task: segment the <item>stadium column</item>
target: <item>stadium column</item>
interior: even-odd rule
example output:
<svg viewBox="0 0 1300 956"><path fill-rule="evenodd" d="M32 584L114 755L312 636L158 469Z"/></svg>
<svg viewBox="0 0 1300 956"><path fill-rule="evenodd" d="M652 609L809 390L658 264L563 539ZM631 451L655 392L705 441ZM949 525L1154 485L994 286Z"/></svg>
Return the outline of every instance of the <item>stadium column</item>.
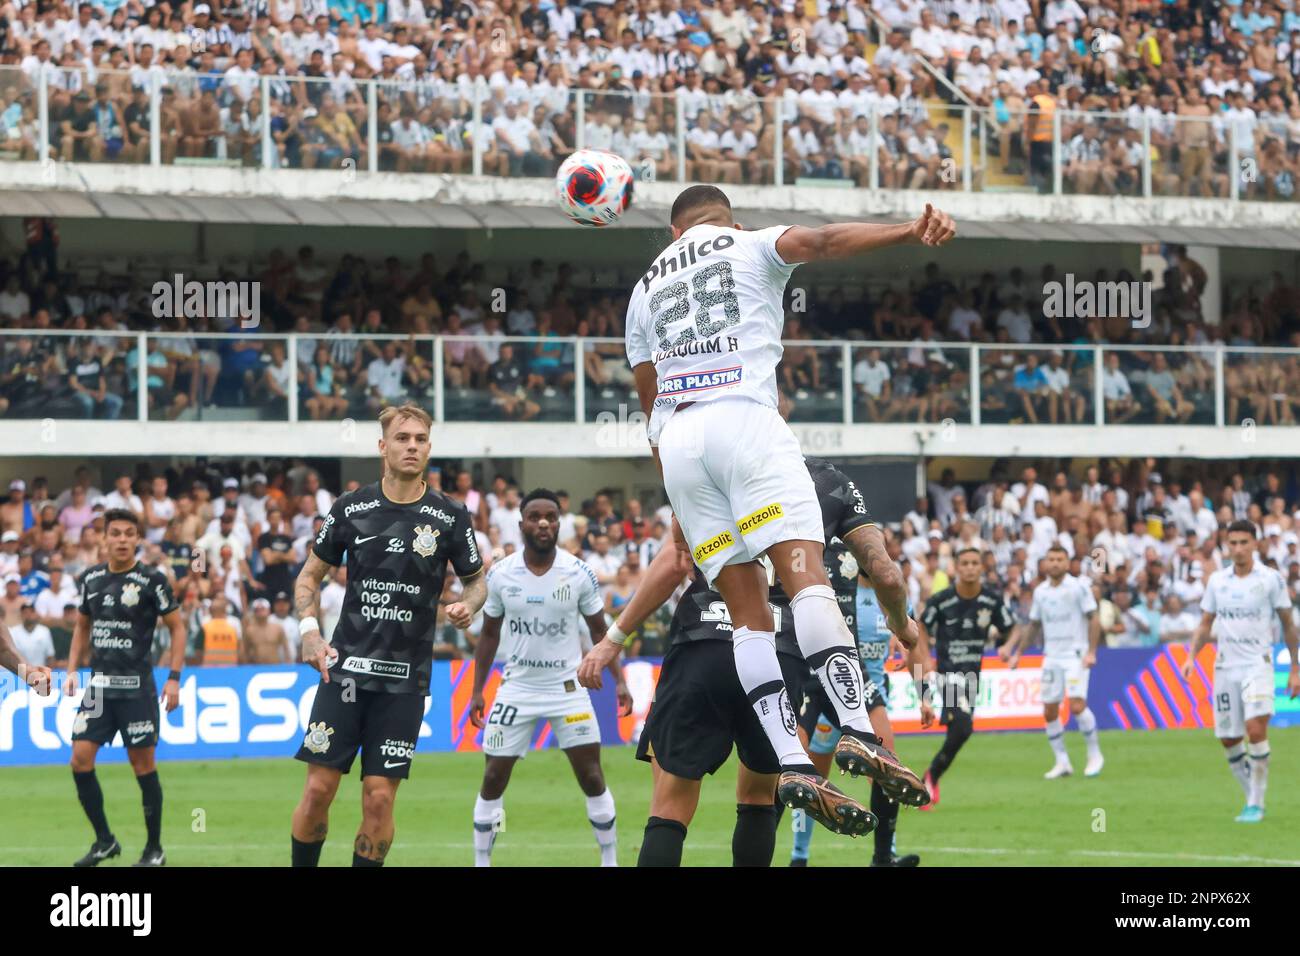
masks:
<svg viewBox="0 0 1300 956"><path fill-rule="evenodd" d="M136 338L137 356L138 360L136 372L137 380L136 385L137 395L136 420L141 422L148 421L148 376L149 372L148 353L148 341L146 333L140 332Z"/></svg>
<svg viewBox="0 0 1300 956"><path fill-rule="evenodd" d="M981 404L980 359L980 351L978 345L972 344L969 348L970 408L970 422L973 427L979 427L981 423Z"/></svg>
<svg viewBox="0 0 1300 956"><path fill-rule="evenodd" d="M686 152L685 148L686 136L686 122L684 102L683 97L675 97L676 132L676 146L677 178L678 182L686 182ZM777 142L779 143L781 131L779 125L775 129Z"/></svg>
<svg viewBox="0 0 1300 956"><path fill-rule="evenodd" d="M1062 145L1061 141L1062 131L1062 110L1059 105L1052 112L1052 156L1053 178L1053 195L1062 195Z"/></svg>
<svg viewBox="0 0 1300 956"><path fill-rule="evenodd" d="M378 107L377 82L372 79L367 81L367 135L368 171L373 173L378 171L378 124L377 111Z"/></svg>
<svg viewBox="0 0 1300 956"><path fill-rule="evenodd" d="M880 184L879 171L879 119L875 104L871 104L869 111L869 123L871 147L869 159L869 170L870 186L871 190L877 190Z"/></svg>
<svg viewBox="0 0 1300 956"><path fill-rule="evenodd" d="M841 365L841 387L843 398L843 411L842 418L844 425L852 424L853 401L852 362L851 347L847 341L842 344Z"/></svg>
<svg viewBox="0 0 1300 956"><path fill-rule="evenodd" d="M49 158L50 140L48 72L42 67L38 74L38 113L40 157L43 168L52 168Z"/></svg>
<svg viewBox="0 0 1300 956"><path fill-rule="evenodd" d="M264 75L260 79L261 118L262 168L267 169L274 168L273 158L275 154L275 144L272 136L270 92L269 78ZM296 368L296 352L291 348L290 354L295 360L290 364ZM297 395L295 390L291 395Z"/></svg>
<svg viewBox="0 0 1300 956"><path fill-rule="evenodd" d="M161 87L163 83L163 77L155 72L151 75L150 92L150 164L154 166L161 165L161 125L160 121L161 105Z"/></svg>
<svg viewBox="0 0 1300 956"><path fill-rule="evenodd" d="M971 127L972 109L970 105L962 107L963 126L962 131L963 153L963 191L969 193L972 187Z"/></svg>
<svg viewBox="0 0 1300 956"><path fill-rule="evenodd" d="M483 173L483 105L482 88L476 80L473 85L472 120L473 125L472 148L472 174L480 177Z"/></svg>

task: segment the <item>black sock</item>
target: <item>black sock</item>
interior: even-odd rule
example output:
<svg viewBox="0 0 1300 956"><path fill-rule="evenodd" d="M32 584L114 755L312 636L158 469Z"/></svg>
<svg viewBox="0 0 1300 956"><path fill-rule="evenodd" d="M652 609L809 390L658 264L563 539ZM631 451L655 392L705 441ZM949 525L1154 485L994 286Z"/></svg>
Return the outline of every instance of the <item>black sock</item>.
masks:
<svg viewBox="0 0 1300 956"><path fill-rule="evenodd" d="M296 867L317 867L324 844L324 839L314 842L305 842L291 836L292 845L291 866Z"/></svg>
<svg viewBox="0 0 1300 956"><path fill-rule="evenodd" d="M677 821L651 816L647 822L637 863L637 867L680 867L683 844L687 833L687 827Z"/></svg>
<svg viewBox="0 0 1300 956"><path fill-rule="evenodd" d="M355 867L363 867L376 868L384 866L384 860L374 860L363 857L354 852L352 866Z"/></svg>
<svg viewBox="0 0 1300 956"><path fill-rule="evenodd" d="M929 770L931 776L937 782L952 763L961 748L973 732L973 721L959 710L954 715L947 728L944 743L932 761Z"/></svg>
<svg viewBox="0 0 1300 956"><path fill-rule="evenodd" d="M893 854L893 845L900 805L896 802L889 799L878 783L873 783L871 787L870 809L879 821L873 834L875 845L874 853L876 859L883 861L890 859Z"/></svg>
<svg viewBox="0 0 1300 956"><path fill-rule="evenodd" d="M774 853L779 814L775 805L737 804L737 817L732 839L733 867L770 867Z"/></svg>
<svg viewBox="0 0 1300 956"><path fill-rule="evenodd" d="M103 795L96 774L94 769L84 772L72 771L80 802L86 815L94 830L97 842L104 842L113 838L103 808Z"/></svg>
<svg viewBox="0 0 1300 956"><path fill-rule="evenodd" d="M154 849L161 848L160 838L163 798L163 794L157 770L137 777L137 782L141 790L146 830L146 849Z"/></svg>

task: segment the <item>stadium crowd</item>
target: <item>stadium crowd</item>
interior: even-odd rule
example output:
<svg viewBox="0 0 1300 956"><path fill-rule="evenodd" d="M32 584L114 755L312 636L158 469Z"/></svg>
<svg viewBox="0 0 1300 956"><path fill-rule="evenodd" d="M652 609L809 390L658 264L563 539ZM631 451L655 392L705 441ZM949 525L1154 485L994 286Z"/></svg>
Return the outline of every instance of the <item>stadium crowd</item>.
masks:
<svg viewBox="0 0 1300 956"><path fill-rule="evenodd" d="M272 166L318 168L368 164L369 81L374 81L379 169L466 173L476 144L489 175L549 175L578 143L618 151L646 176L675 177L679 137L686 155L686 178L723 182L773 182L779 108L785 183L800 177L868 184L874 147L881 187L957 188L963 118L950 104L974 108L974 141L988 147L972 160L979 181L1052 189L1053 115L1061 109L1061 158L1068 191L1140 194L1146 135L1154 192L1225 197L1239 165L1241 196L1293 200L1300 168L1300 16L1291 1L1065 0L755 0L500 0L267 0L223 7L201 2L7 0L0 7L0 151L31 160L40 150L35 87L43 75L50 91L50 155L71 160L148 162L151 86L158 83L161 161L212 159L261 165L264 126L269 124Z"/></svg>
<svg viewBox="0 0 1300 956"><path fill-rule="evenodd" d="M0 414L10 417L134 418L139 374L136 340L107 333L167 332L148 342L146 385L150 418L194 416L216 406L238 414L285 419L294 367L298 370L298 414L304 421L373 416L383 405L433 401L435 382L433 335L441 335L446 417L450 420L572 420L576 349L581 348L588 420L636 403L621 341L629 277L537 259L513 269L474 261L465 251L442 263L432 254L373 263L349 254L327 263L306 246L291 255L275 250L244 275L261 283L261 323L251 330L228 318L156 319L152 305L153 281L177 271L236 280L235 266L94 261L60 264L56 223L32 218L23 254L0 262L0 322L6 330L32 333L0 337ZM1214 355L1152 349L1155 345L1300 346L1300 289L1277 273L1266 284L1226 279L1221 322L1209 323L1202 314L1206 272L1182 247L1170 246L1146 329L1119 315L1086 319L1054 316L1046 306L1047 290L1064 277L1050 264L1035 276L1020 267L967 275L947 275L933 263L907 282L880 280L876 284L789 289L785 354L778 381L797 421L842 421L842 348L816 344L829 338L892 344L852 347L850 373L856 422L970 420L970 363L962 344L980 343L981 421L1064 424L1094 421L1095 346L1127 346L1103 353L1102 386L1106 422L1214 423ZM1300 414L1300 355L1228 351L1225 358L1225 421L1293 425ZM1097 272L1090 282L1130 282L1133 275ZM288 340L266 337L275 331L296 333L296 355L288 355ZM578 344L572 335L613 339Z"/></svg>
<svg viewBox="0 0 1300 956"><path fill-rule="evenodd" d="M1227 523L1246 517L1260 529L1259 559L1284 574L1293 602L1300 600L1300 473L1290 466L1217 479L1203 462L1160 463L1147 459L1051 470L996 461L986 481L959 483L947 468L905 516L885 529L890 555L901 564L914 608L950 583L956 551L971 546L982 551L987 582L1002 592L1022 623L1048 547L1060 542L1071 556L1071 573L1087 577L1095 589L1108 646L1144 646L1188 638L1199 619L1198 603L1209 573L1228 563L1225 541ZM202 460L157 472L146 465L102 478L83 465L68 488L56 489L42 476L12 479L0 511L0 614L29 662L66 662L78 605L76 578L105 557L102 514L107 508L127 508L139 514L145 534L139 559L163 570L172 581L187 626L187 660L192 664L277 663L298 660L298 631L291 604L292 582L335 497L318 472L301 461L214 462ZM601 586L608 615L618 616L659 548L671 545L669 508L606 489L579 503L561 490L560 546L590 563ZM520 487L502 473L486 481L450 464L430 467L427 480L470 510L481 552L494 562L520 548ZM436 657L453 660L471 655L479 624L464 633L441 618L434 639ZM632 655L662 654L671 602L632 638ZM327 638L340 615L345 571L340 568L321 592L321 621ZM168 647L168 629L160 625L154 651L160 660ZM446 584L443 605L456 601L460 582L452 575Z"/></svg>

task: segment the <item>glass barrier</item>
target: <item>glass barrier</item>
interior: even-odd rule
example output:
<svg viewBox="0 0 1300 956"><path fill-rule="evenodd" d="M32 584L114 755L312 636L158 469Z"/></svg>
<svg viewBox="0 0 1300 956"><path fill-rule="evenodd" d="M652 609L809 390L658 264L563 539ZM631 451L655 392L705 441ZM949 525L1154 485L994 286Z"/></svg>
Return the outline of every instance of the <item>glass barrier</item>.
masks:
<svg viewBox="0 0 1300 956"><path fill-rule="evenodd" d="M909 422L939 423L949 419L959 423L970 423L970 348L927 345L899 346L867 345L852 348L851 380L853 389L852 418L857 423Z"/></svg>
<svg viewBox="0 0 1300 956"><path fill-rule="evenodd" d="M777 370L777 381L782 403L786 406L788 421L796 423L832 423L844 421L843 348L837 345L826 346L809 342L787 341L784 345L784 354Z"/></svg>
<svg viewBox="0 0 1300 956"><path fill-rule="evenodd" d="M113 420L136 418L135 408L127 403L125 383L125 351L134 344L134 339L77 335L46 335L38 333L18 333L0 338L4 361L0 365L0 405L6 418L102 419Z"/></svg>
<svg viewBox="0 0 1300 956"><path fill-rule="evenodd" d="M628 422L632 414L640 411L640 404L622 340L584 341L582 372L583 376L584 418L586 422Z"/></svg>
<svg viewBox="0 0 1300 956"><path fill-rule="evenodd" d="M271 136L274 146L273 163L288 168L364 171L368 169L369 129L368 123L369 111L367 91L363 84L344 74L334 78L300 76L269 82ZM235 142L248 145L248 138L239 136L242 129L235 134ZM246 154L241 145L240 158Z"/></svg>
<svg viewBox="0 0 1300 956"><path fill-rule="evenodd" d="M1103 350L1102 388L1106 424L1215 424L1215 356L1213 350L1187 349L1107 349Z"/></svg>
<svg viewBox="0 0 1300 956"><path fill-rule="evenodd" d="M1295 425L1300 408L1300 356L1278 351L1238 351L1229 349L1224 352L1224 424L1231 426L1249 422L1255 425Z"/></svg>
<svg viewBox="0 0 1300 956"><path fill-rule="evenodd" d="M1026 348L1012 347L980 347L980 396L981 424L1036 424L1053 425L1094 424L1094 352L1093 348Z"/></svg>
<svg viewBox="0 0 1300 956"><path fill-rule="evenodd" d="M1227 198L1229 194L1228 145L1220 125L1210 118L1208 107L1204 107L1206 114L1204 118L1193 116L1163 117L1152 122L1151 136L1153 151L1152 189L1155 195Z"/></svg>
<svg viewBox="0 0 1300 956"><path fill-rule="evenodd" d="M538 421L571 422L576 420L574 383L576 378L575 351L579 347L573 340L554 335L531 337L507 337L498 333L490 338L447 336L443 338L444 414L446 421Z"/></svg>
<svg viewBox="0 0 1300 956"><path fill-rule="evenodd" d="M1300 131L1277 96L1270 107L1257 113L1257 122L1237 120L1235 168L1239 177L1238 198L1259 201L1292 202L1297 200L1297 188L1300 183ZM1234 121L1229 121L1226 125L1229 136Z"/></svg>
<svg viewBox="0 0 1300 956"><path fill-rule="evenodd" d="M1031 158L1028 136L1029 130L1027 111L1009 109L1004 102L999 101L993 108L968 110L972 127L970 138L972 188L977 191L1029 191L1036 188L1032 179ZM1050 157L1047 177L1050 182Z"/></svg>
<svg viewBox="0 0 1300 956"><path fill-rule="evenodd" d="M19 66L0 66L0 161L33 160L38 158L40 137L38 96L32 77Z"/></svg>
<svg viewBox="0 0 1300 956"><path fill-rule="evenodd" d="M1096 111L1084 112L1061 110L1060 115L1060 154L1062 191L1067 194L1143 196L1144 192L1144 169L1146 162L1143 143L1143 121L1125 114Z"/></svg>

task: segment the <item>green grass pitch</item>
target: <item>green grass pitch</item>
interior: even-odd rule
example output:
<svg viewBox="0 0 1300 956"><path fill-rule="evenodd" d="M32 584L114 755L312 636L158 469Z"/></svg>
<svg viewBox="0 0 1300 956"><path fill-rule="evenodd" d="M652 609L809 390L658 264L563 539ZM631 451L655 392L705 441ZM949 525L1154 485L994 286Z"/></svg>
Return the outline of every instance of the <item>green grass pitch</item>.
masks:
<svg viewBox="0 0 1300 956"><path fill-rule="evenodd" d="M1101 735L1107 764L1100 779L1082 779L1082 742L1074 731L1067 736L1077 775L1057 782L1041 779L1052 758L1041 733L976 733L943 781L942 803L933 813L904 809L899 820L898 849L922 854L922 866L1003 865L1121 866L1300 865L1300 729L1273 730L1268 819L1258 826L1233 822L1244 801L1216 742L1208 731L1112 732ZM289 863L289 817L301 791L305 768L291 758L160 764L165 796L164 843L171 866L280 866ZM550 750L533 754L517 766L506 800L506 829L495 845L495 866L590 866L599 860L580 794L563 754ZM483 764L479 754L420 755L398 794L396 835L389 866L470 865L472 861L470 814ZM92 838L66 767L7 768L0 775L0 801L5 819L0 866L66 865L86 850ZM729 866L734 807L734 761L705 782L700 807L688 834L683 865ZM621 865L634 865L648 808L651 775L629 747L608 748L602 758L617 804ZM126 764L99 767L109 821L124 846L123 856L102 866L125 866L139 857L144 837L138 789ZM359 782L354 772L341 784L321 865L348 865L359 812ZM818 829L812 844L812 865L864 865L870 861L872 838L853 840ZM900 757L923 772L940 737L900 738ZM786 864L792 840L788 814L782 819L774 865ZM836 776L837 785L866 799L868 782Z"/></svg>

